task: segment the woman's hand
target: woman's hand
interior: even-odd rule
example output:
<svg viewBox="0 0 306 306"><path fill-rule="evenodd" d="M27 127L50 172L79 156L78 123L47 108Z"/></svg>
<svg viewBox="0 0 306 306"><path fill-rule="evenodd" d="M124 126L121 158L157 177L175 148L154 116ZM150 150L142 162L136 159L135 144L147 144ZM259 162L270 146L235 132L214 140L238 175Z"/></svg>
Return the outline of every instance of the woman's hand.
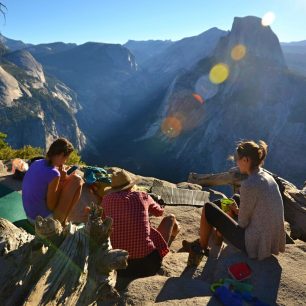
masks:
<svg viewBox="0 0 306 306"><path fill-rule="evenodd" d="M236 202L234 200L234 203L229 206L230 210L235 214L238 215L239 211L239 208Z"/></svg>
<svg viewBox="0 0 306 306"><path fill-rule="evenodd" d="M67 173L66 168L63 164L62 166L59 166L58 169L60 173L60 180L63 181L67 178Z"/></svg>

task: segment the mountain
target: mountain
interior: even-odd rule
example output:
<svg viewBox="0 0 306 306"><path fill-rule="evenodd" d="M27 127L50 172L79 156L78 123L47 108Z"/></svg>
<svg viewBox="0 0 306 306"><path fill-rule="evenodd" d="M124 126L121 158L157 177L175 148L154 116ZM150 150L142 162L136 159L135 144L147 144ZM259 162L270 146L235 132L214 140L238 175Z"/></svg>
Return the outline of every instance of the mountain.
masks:
<svg viewBox="0 0 306 306"><path fill-rule="evenodd" d="M204 57L210 55L215 48L220 38L226 35L226 32L218 29L219 28L212 28L199 35L191 37L185 38L181 40L175 42L168 47L164 49L161 53L155 56L148 59L142 66L144 70L150 73L165 74L172 74L177 72L182 69L188 69L192 67L195 63Z"/></svg>
<svg viewBox="0 0 306 306"><path fill-rule="evenodd" d="M155 118L150 124L140 116L134 119L134 128L122 135L117 135L119 142L112 141L112 146L115 152L111 159L120 161L120 166L150 175L179 181L185 179L190 171L203 173L222 172L233 164L226 159L234 152L236 141L242 139L264 139L269 145L270 152L266 164L267 168L299 184L305 179L306 167L304 156L306 140L305 104L306 88L306 79L293 73L288 70L278 39L269 27L262 27L260 18L250 16L243 18L235 18L230 33L221 39L213 53L200 61L188 71L177 77L169 87L158 110L154 110ZM213 67L221 63L221 69L214 78L222 77L229 71L229 77L219 84L212 83L210 76ZM146 133L142 132L139 127L145 127Z"/></svg>
<svg viewBox="0 0 306 306"><path fill-rule="evenodd" d="M28 51L37 59L40 61L44 56L57 53L60 52L66 51L73 48L77 46L77 44L71 43L55 42L53 43L41 44L28 46L26 49Z"/></svg>
<svg viewBox="0 0 306 306"><path fill-rule="evenodd" d="M284 47L284 46L287 47L306 47L306 40L302 40L304 41L287 42L285 42L281 43L281 46Z"/></svg>
<svg viewBox="0 0 306 306"><path fill-rule="evenodd" d="M40 133L32 141L46 144L53 136L63 134L72 140L82 151L83 158L90 164L116 165L141 174L159 177L174 181L185 180L190 171L207 173L223 171L233 164L226 158L235 150L235 141L242 139L264 139L269 145L270 151L266 164L267 168L297 184L304 180L306 170L303 158L306 140L305 115L306 77L288 59L291 53L295 59L298 53L303 58L304 43L280 44L277 37L269 27L263 27L259 18L250 16L242 18L235 18L231 31L227 32L214 28L199 35L174 42L167 41L129 42L124 46L91 42L81 45L59 43L30 46L15 52L9 52L4 45L1 52L0 89L0 116L7 133L12 126L13 139L9 139L13 145L27 142L34 127ZM23 133L17 133L21 126Z"/></svg>
<svg viewBox="0 0 306 306"><path fill-rule="evenodd" d="M90 115L90 120L88 120L88 106L93 97L88 98L88 89L86 104L82 104L84 111L80 112L79 117L81 126L85 132L87 137L91 139L96 145L98 152L105 152L109 146L109 139L113 134L116 139L121 139L123 134L127 131L132 131L139 121L145 120L145 124L149 124L153 118L156 110L158 110L167 89L175 78L189 67L193 65L200 59L213 51L217 43L217 39L225 33L217 29L213 29L194 37L174 43L164 52L152 58L156 64L159 60L160 64L168 57L176 59L169 61L168 71L155 69L147 69L143 66L137 66L137 59L128 51L129 56L132 56L134 64L133 66L134 70L124 74L126 75L123 80L112 74L112 69L105 69L107 76L104 81L102 90L97 86L90 91L95 94L101 90L103 99L100 105L95 104L95 113ZM90 160L96 163L103 163L107 157L103 154L93 155L88 152L85 156ZM77 91L80 97L85 90L81 90L71 83L67 83ZM86 88L92 86L92 83L87 85L85 81L77 82ZM139 126L136 128L142 130L145 126ZM91 75L89 80L93 81L94 77ZM104 116L101 121L101 114L108 114ZM168 50L170 48L173 53L172 56ZM114 152L109 152L112 157ZM111 79L111 83L107 83L109 79ZM99 75L104 74L99 71ZM184 55L185 60L181 59ZM198 47L198 51L194 49ZM69 82L68 78L65 82Z"/></svg>
<svg viewBox="0 0 306 306"><path fill-rule="evenodd" d="M41 61L47 71L58 77L74 88L76 89L84 87L84 81L89 86L94 87L101 84L102 81L116 77L119 81L126 78L126 73L130 73L136 71L136 66L133 55L125 48L120 45L97 43L89 42L61 52L42 57Z"/></svg>
<svg viewBox="0 0 306 306"><path fill-rule="evenodd" d="M1 43L7 48L11 51L14 51L23 49L27 47L31 46L31 44L27 44L23 42L20 40L14 40L6 37L1 34L0 35L0 43Z"/></svg>
<svg viewBox="0 0 306 306"><path fill-rule="evenodd" d="M299 41L301 42L282 43L281 46L289 69L296 73L301 75L306 76L306 41Z"/></svg>
<svg viewBox="0 0 306 306"><path fill-rule="evenodd" d="M168 47L174 44L175 43L170 40L156 40L140 41L130 40L123 46L125 47L131 51L131 52L135 57L137 62L140 66L145 62L150 59L153 58L158 55L165 51Z"/></svg>
<svg viewBox="0 0 306 306"><path fill-rule="evenodd" d="M22 50L12 52L8 52L1 57L0 72L0 112L1 132L8 134L8 142L13 146L17 148L27 144L47 148L56 137L63 136L69 138L80 151L86 143L86 139L80 130L75 116L80 108L75 93L62 82L45 74L42 66L28 51Z"/></svg>
<svg viewBox="0 0 306 306"><path fill-rule="evenodd" d="M137 88L137 80L133 82L132 87L126 84L137 72L137 66L134 57L129 50L120 45L88 42L82 45L76 46L60 52L48 54L40 57L41 62L48 73L61 80L76 92L82 108L77 115L78 121L82 130L94 143L100 141L108 131L110 126L116 126L116 123L121 122L126 116L125 110L132 107L128 95L133 95Z"/></svg>

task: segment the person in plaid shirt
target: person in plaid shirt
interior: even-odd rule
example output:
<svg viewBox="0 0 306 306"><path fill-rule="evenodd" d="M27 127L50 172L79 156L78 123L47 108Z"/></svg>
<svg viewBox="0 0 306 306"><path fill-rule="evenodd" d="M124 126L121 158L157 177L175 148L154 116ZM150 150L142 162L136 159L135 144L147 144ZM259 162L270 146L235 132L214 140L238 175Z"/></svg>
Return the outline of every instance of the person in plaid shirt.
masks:
<svg viewBox="0 0 306 306"><path fill-rule="evenodd" d="M129 251L128 269L118 271L119 275L139 277L153 275L158 271L161 265L163 257L169 252L168 243L174 239L179 230L179 225L174 215L165 216L157 229L150 226L149 215L159 216L163 215L164 210L159 204L155 202L151 196L144 192L132 191L132 188L138 180L135 176L134 178L126 171L121 169L112 174L112 183L102 200L103 214L113 219L113 230L110 237L113 249L123 249Z"/></svg>

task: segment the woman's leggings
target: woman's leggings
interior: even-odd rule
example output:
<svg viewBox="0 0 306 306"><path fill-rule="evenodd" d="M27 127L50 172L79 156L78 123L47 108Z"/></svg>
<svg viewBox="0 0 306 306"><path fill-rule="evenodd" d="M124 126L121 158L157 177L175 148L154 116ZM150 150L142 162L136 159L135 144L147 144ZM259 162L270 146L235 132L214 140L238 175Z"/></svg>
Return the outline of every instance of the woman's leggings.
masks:
<svg viewBox="0 0 306 306"><path fill-rule="evenodd" d="M204 207L205 211L205 215L208 223L212 226L216 228L223 236L227 240L237 248L245 252L246 252L245 241L245 229L240 227L236 221L220 209L216 204L210 202L206 202Z"/></svg>

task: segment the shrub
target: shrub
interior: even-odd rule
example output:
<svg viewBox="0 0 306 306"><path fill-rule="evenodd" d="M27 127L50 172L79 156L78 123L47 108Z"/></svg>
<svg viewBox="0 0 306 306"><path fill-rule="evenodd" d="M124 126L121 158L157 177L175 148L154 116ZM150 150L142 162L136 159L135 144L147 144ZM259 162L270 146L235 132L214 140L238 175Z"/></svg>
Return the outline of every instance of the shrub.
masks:
<svg viewBox="0 0 306 306"><path fill-rule="evenodd" d="M14 158L14 149L13 149L7 144L5 140L7 136L6 134L0 132L0 160L6 160Z"/></svg>
<svg viewBox="0 0 306 306"><path fill-rule="evenodd" d="M15 158L20 158L26 160L28 160L34 157L41 156L45 156L44 151L42 148L38 147L33 147L29 145L26 145L19 149L14 149L5 141L7 137L7 135L3 133L0 132L0 160L9 160ZM77 151L75 149L70 155L69 159L67 160L67 164L70 165L83 165L85 164L81 161L81 157Z"/></svg>
<svg viewBox="0 0 306 306"><path fill-rule="evenodd" d="M6 134L0 132L0 149L1 149L5 147L9 145L5 142L5 140L7 136Z"/></svg>
<svg viewBox="0 0 306 306"><path fill-rule="evenodd" d="M69 165L84 165L84 162L81 161L81 157L77 151L75 149L70 155L66 163Z"/></svg>
<svg viewBox="0 0 306 306"><path fill-rule="evenodd" d="M43 152L42 148L34 147L27 145L19 149L13 149L6 141L7 135L3 133L0 132L0 160L7 160L15 158L27 159L31 159L32 158L43 154Z"/></svg>
<svg viewBox="0 0 306 306"><path fill-rule="evenodd" d="M38 147L33 147L29 145L27 145L19 149L15 150L14 158L19 158L27 160L32 158L35 157L44 155L43 153L43 149Z"/></svg>

